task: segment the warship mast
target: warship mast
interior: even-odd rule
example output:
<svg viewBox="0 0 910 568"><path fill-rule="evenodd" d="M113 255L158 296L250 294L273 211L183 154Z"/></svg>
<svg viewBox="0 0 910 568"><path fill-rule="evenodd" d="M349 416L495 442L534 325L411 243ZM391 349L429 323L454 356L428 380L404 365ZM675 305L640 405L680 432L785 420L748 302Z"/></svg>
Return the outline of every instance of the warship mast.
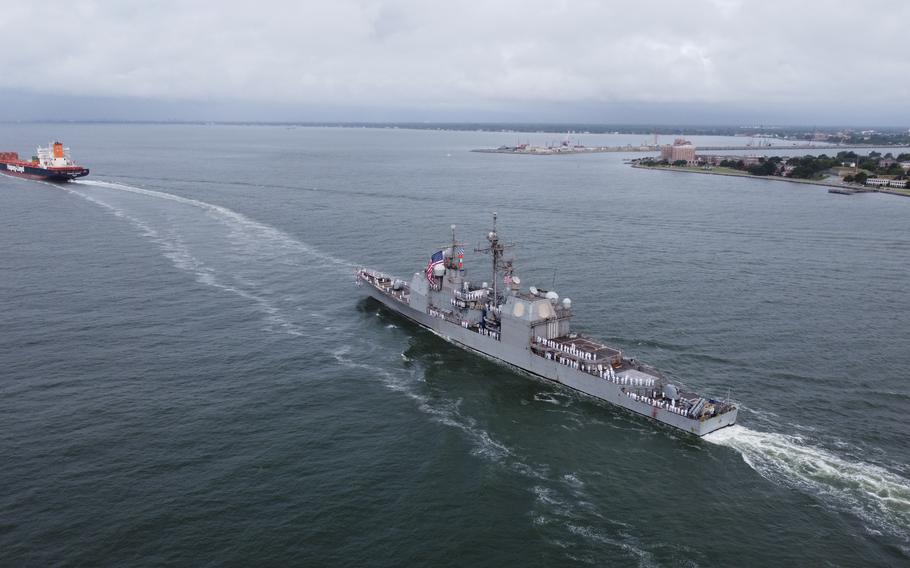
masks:
<svg viewBox="0 0 910 568"><path fill-rule="evenodd" d="M446 268L458 271L459 274L463 268L462 261L457 249L465 244L457 242L456 233L456 225L452 224L451 227L452 239L448 257L444 254L444 263Z"/></svg>
<svg viewBox="0 0 910 568"><path fill-rule="evenodd" d="M494 305L499 305L498 277L498 273L503 266L502 258L505 249L513 247L514 243L506 243L500 242L496 229L497 213L493 211L493 228L486 237L490 245L485 248L475 248L475 252L478 252L492 255L492 273L493 301Z"/></svg>

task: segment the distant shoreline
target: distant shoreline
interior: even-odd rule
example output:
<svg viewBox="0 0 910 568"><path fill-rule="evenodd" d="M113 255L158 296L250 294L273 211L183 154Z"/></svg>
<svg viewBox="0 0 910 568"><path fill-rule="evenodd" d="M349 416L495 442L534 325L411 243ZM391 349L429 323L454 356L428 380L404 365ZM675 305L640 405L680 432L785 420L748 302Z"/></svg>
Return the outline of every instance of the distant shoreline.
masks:
<svg viewBox="0 0 910 568"><path fill-rule="evenodd" d="M662 149L660 145L628 145L624 146L603 146L591 147L581 146L577 147L567 146L543 147L534 146L524 147L512 147L506 146L495 148L473 148L470 152L497 154L547 156L556 155L570 155L604 153L635 153L658 152ZM814 144L808 143L795 143L789 146L764 146L760 147L746 146L699 146L701 151L734 151L781 150L785 151L804 150L832 150L892 148L910 148L907 144L880 145L866 144L836 144L818 143Z"/></svg>
<svg viewBox="0 0 910 568"><path fill-rule="evenodd" d="M420 121L378 122L361 121L227 120L180 120L50 119L8 120L0 120L3 125L45 124L126 125L187 125L210 126L263 126L317 128L356 128L459 131L516 134L558 134L587 135L602 134L648 136L686 136L755 137L771 139L778 143L792 143L827 142L822 140L812 140L799 136L810 130L831 134L843 128L858 129L863 127L846 125L822 127L796 124L783 127L767 128L731 125L709 125L687 124L551 122L510 122L492 121L488 122ZM886 136L901 136L908 132L907 126L886 126L878 125L873 127ZM878 148L896 144L886 141L871 141L867 144Z"/></svg>
<svg viewBox="0 0 910 568"><path fill-rule="evenodd" d="M815 180L795 178L790 178L779 176L758 176L747 173L719 172L710 170L694 169L666 166L644 166L637 164L632 164L633 168L658 171L701 174L730 177L737 177L770 181L775 181L835 188L846 190L850 190L857 193L883 193L910 197L910 191L904 191L893 189L873 188L842 183L836 183L824 180Z"/></svg>

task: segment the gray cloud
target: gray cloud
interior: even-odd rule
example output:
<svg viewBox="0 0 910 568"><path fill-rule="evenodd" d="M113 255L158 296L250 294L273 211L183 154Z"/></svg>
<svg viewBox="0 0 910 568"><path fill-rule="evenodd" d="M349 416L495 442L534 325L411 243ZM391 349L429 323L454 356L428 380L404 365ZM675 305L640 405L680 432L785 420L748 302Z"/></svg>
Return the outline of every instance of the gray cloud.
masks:
<svg viewBox="0 0 910 568"><path fill-rule="evenodd" d="M564 104L589 109L621 105L717 105L740 108L824 108L847 114L864 105L884 109L899 122L909 122L910 60L906 54L910 27L910 4L902 1L814 2L707 0L626 3L586 0L522 0L439 2L413 0L225 1L217 2L53 1L7 5L0 13L0 47L7 56L0 91L78 97L133 97L141 100L242 105L263 108L411 109L416 113L445 115L456 109L552 109Z"/></svg>

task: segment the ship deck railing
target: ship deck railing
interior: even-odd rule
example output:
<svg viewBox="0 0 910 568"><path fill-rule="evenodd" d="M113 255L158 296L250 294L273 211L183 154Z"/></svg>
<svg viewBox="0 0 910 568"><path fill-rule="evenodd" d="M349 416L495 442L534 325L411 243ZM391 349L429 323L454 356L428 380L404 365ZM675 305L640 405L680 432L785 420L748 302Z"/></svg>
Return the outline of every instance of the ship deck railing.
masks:
<svg viewBox="0 0 910 568"><path fill-rule="evenodd" d="M633 400L648 404L653 407L666 410L694 420L707 420L734 410L735 406L725 401L719 401L704 398L695 393L687 392L680 392L679 397L675 400L666 397L660 389L628 389L624 388L623 392Z"/></svg>
<svg viewBox="0 0 910 568"><path fill-rule="evenodd" d="M533 341L530 346L532 353L545 359L554 361L621 386L644 388L659 388L659 380L656 376L650 375L633 368L622 357L621 351L609 348L612 352L609 357L595 359L586 357L587 353L580 355L576 352L553 348L551 342L542 338L538 341Z"/></svg>
<svg viewBox="0 0 910 568"><path fill-rule="evenodd" d="M491 338L498 341L500 340L500 331L495 329L490 329L481 325L480 323L464 320L459 317L452 311L431 306L426 309L428 315L442 319L448 322L462 327L468 330Z"/></svg>
<svg viewBox="0 0 910 568"><path fill-rule="evenodd" d="M685 402L680 403L682 399L672 400L662 396L658 391L648 392L644 393L626 390L625 393L630 399L647 404L653 407L665 410L693 419L698 418L695 416L690 416L689 414L693 407L689 404Z"/></svg>
<svg viewBox="0 0 910 568"><path fill-rule="evenodd" d="M568 335L549 339L537 336L532 343L542 348L562 353L576 359L592 362L608 362L615 367L621 365L623 360L622 351L608 346L588 338L576 335Z"/></svg>
<svg viewBox="0 0 910 568"><path fill-rule="evenodd" d="M530 347L533 354L556 362L611 382L622 387L622 391L633 400L646 403L656 408L663 409L693 419L704 420L733 410L734 406L726 402L704 399L695 393L681 392L679 398L675 400L666 397L663 392L663 377L653 368L635 361L623 359L621 351L601 344L589 339L575 336L550 340L540 337L531 342ZM578 349L579 345L595 345L598 355L595 359L592 352Z"/></svg>
<svg viewBox="0 0 910 568"><path fill-rule="evenodd" d="M489 300L490 290L486 288L481 289L465 291L457 289L453 290L453 296L458 299L467 302L484 303Z"/></svg>
<svg viewBox="0 0 910 568"><path fill-rule="evenodd" d="M366 269L358 269L358 276L372 286L384 294L404 303L409 303L410 290L408 285L400 280L401 286L397 291L394 286L397 280L393 277L382 273Z"/></svg>

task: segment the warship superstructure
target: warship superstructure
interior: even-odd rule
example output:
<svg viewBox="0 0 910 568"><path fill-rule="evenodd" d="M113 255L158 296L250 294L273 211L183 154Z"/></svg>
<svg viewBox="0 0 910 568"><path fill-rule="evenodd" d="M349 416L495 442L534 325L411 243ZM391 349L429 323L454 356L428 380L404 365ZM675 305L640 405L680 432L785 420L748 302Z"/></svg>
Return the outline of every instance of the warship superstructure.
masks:
<svg viewBox="0 0 910 568"><path fill-rule="evenodd" d="M425 270L414 273L409 283L378 271L362 268L356 273L357 283L382 304L434 332L446 340L534 375L563 385L698 436L735 424L738 408L728 401L704 397L668 380L656 369L624 354L622 350L572 331L570 325L573 312L571 300L551 291L533 287L523 288L512 263L503 253L512 245L501 240L496 230L496 216L494 212L493 229L486 235L487 245L474 250L492 256L491 281L476 282L467 280L463 262L464 248L455 238L455 229L452 225L452 243L433 254Z"/></svg>

